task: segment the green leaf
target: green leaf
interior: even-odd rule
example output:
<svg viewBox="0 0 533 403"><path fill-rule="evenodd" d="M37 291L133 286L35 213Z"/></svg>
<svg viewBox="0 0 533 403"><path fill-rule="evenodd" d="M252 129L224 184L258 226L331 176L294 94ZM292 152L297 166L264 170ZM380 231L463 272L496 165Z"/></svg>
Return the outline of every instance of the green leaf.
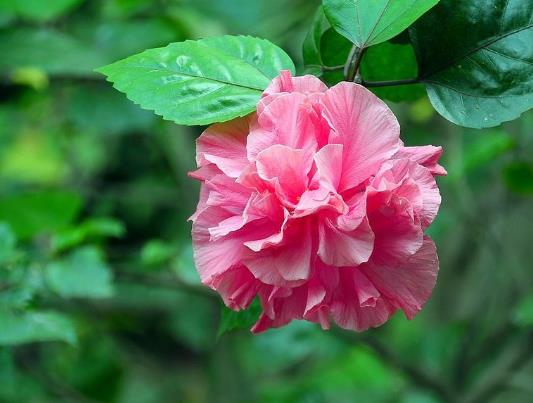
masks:
<svg viewBox="0 0 533 403"><path fill-rule="evenodd" d="M345 63L352 46L348 40L336 32L333 28L329 28L323 34L320 45L321 47L321 55L324 65L331 66L343 65ZM324 71L322 75L323 80L330 86L334 85L344 80L343 69L332 71Z"/></svg>
<svg viewBox="0 0 533 403"><path fill-rule="evenodd" d="M151 266L159 266L170 262L172 258L176 257L177 251L176 246L164 241L158 240L151 240L142 247L141 254L141 261L144 265Z"/></svg>
<svg viewBox="0 0 533 403"><path fill-rule="evenodd" d="M81 208L82 204L80 196L74 193L63 191L45 191L9 196L0 199L0 221L4 221L8 223L18 238L24 240L42 232L51 232L63 229L76 218Z"/></svg>
<svg viewBox="0 0 533 403"><path fill-rule="evenodd" d="M84 1L85 0L45 0L47 1L39 0L7 0L12 2L12 6L18 15L25 18L41 22L49 21L57 18L67 13Z"/></svg>
<svg viewBox="0 0 533 403"><path fill-rule="evenodd" d="M533 164L523 161L515 161L506 166L503 171L503 177L507 188L516 193L524 195L533 195Z"/></svg>
<svg viewBox="0 0 533 403"><path fill-rule="evenodd" d="M401 33L427 11L437 4L439 0L363 0L323 0L324 11L331 24L339 33L347 38L360 49L383 42Z"/></svg>
<svg viewBox="0 0 533 403"><path fill-rule="evenodd" d="M224 334L231 331L251 328L257 321L262 310L259 300L255 299L246 310L234 311L224 306L222 308L221 317L217 337L220 337Z"/></svg>
<svg viewBox="0 0 533 403"><path fill-rule="evenodd" d="M51 29L35 29L23 27L6 30L0 33L0 70L12 71L20 67L36 67L49 74L66 74L74 76L81 76L94 75L93 69L105 63L109 60L80 41L64 33Z"/></svg>
<svg viewBox="0 0 533 403"><path fill-rule="evenodd" d="M55 252L60 251L75 247L89 240L98 240L102 238L113 237L117 238L123 236L125 232L125 229L122 223L114 219L102 217L100 218L92 218L73 228L62 231L54 236L52 240L52 247Z"/></svg>
<svg viewBox="0 0 533 403"><path fill-rule="evenodd" d="M461 126L480 128L495 126L505 121L513 120L533 105L533 2L526 0L501 0L465 1L443 0L411 28L410 34L417 56L421 81L425 83L430 100L437 111L447 119Z"/></svg>
<svg viewBox="0 0 533 403"><path fill-rule="evenodd" d="M522 300L514 310L513 318L513 322L518 325L524 327L533 327L533 294L530 294Z"/></svg>
<svg viewBox="0 0 533 403"><path fill-rule="evenodd" d="M321 66L325 65L322 59L321 52L321 42L323 34L331 27L325 16L322 6L320 6L315 15L311 28L306 37L303 44L303 57L306 68L307 71L316 75L321 75Z"/></svg>
<svg viewBox="0 0 533 403"><path fill-rule="evenodd" d="M281 69L295 70L294 65L286 53L268 41L250 37L238 36L224 36L222 37L174 43L164 48L151 49L99 69L117 89L125 93L133 101L167 119L183 125L202 125L225 121L248 114L254 110L262 92Z"/></svg>
<svg viewBox="0 0 533 403"><path fill-rule="evenodd" d="M103 260L100 253L94 247L83 247L73 252L64 259L50 263L47 267L45 274L46 282L51 290L66 298L107 298L113 296L113 290L111 273L110 269Z"/></svg>
<svg viewBox="0 0 533 403"><path fill-rule="evenodd" d="M361 74L364 81L398 80L414 78L418 76L416 60L413 48L410 44L393 44L386 42L369 48L364 55L361 66ZM378 88L370 88L378 97L395 102L408 101L414 101L424 96L425 92L423 86L419 85L413 85L393 86Z"/></svg>
<svg viewBox="0 0 533 403"><path fill-rule="evenodd" d="M11 229L6 223L0 222L0 265L9 261L13 256L15 252L16 238Z"/></svg>
<svg viewBox="0 0 533 403"><path fill-rule="evenodd" d="M448 176L450 181L459 180L479 168L489 165L497 160L497 158L504 154L516 146L516 141L514 137L499 129L491 129L478 134L473 133L465 139L464 149L462 158L457 158L450 162L448 169Z"/></svg>
<svg viewBox="0 0 533 403"><path fill-rule="evenodd" d="M75 344L77 340L75 329L71 320L67 317L57 312L51 311L31 311L25 312L0 310L0 321L1 325L0 336L0 345L9 346L35 342L56 341L63 341L71 344Z"/></svg>

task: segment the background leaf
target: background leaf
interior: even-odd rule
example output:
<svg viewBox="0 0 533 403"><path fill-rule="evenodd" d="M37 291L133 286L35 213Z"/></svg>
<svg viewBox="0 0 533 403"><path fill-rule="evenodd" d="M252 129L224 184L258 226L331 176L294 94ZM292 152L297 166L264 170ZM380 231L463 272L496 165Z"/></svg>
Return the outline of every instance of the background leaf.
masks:
<svg viewBox="0 0 533 403"><path fill-rule="evenodd" d="M46 269L45 276L47 284L50 288L61 296L67 298L107 298L113 295L113 290L110 269L103 260L98 250L91 247L85 247L76 250L63 259L50 263Z"/></svg>
<svg viewBox="0 0 533 403"><path fill-rule="evenodd" d="M387 0L362 1L357 0L323 0L324 11L331 24L339 33L347 38L360 49L383 42L399 34L437 3L440 0L397 0L393 1Z"/></svg>
<svg viewBox="0 0 533 403"><path fill-rule="evenodd" d="M53 311L42 311L12 312L0 309L0 322L2 326L0 333L0 345L9 346L17 345L26 343L52 341L62 341L71 344L76 343L77 339L75 329L71 320L64 315Z"/></svg>
<svg viewBox="0 0 533 403"><path fill-rule="evenodd" d="M81 208L81 201L80 196L74 193L66 191L44 191L42 192L35 192L5 197L0 199L0 220L9 223L12 229L19 239L25 239L42 232L47 232L58 230L64 228L76 218Z"/></svg>
<svg viewBox="0 0 533 403"><path fill-rule="evenodd" d="M229 120L236 117L245 115L253 111L262 92L273 78L277 76L282 69L295 70L292 61L281 49L265 40L241 36L237 37L225 36L224 37L174 43L162 49L152 49L102 68L99 71L108 76L108 80L114 83L114 87L126 93L130 99L139 104L144 108L153 110L164 118L185 125L202 125Z"/></svg>
<svg viewBox="0 0 533 403"><path fill-rule="evenodd" d="M243 329L250 329L257 321L262 310L261 306L258 299L255 299L246 310L236 311L230 309L225 306L222 307L221 316L218 332L218 337L219 337L228 332Z"/></svg>
<svg viewBox="0 0 533 403"><path fill-rule="evenodd" d="M421 81L425 83L430 100L437 111L447 119L459 125L476 128L490 127L514 119L533 106L533 2L526 0L508 0L464 1L442 0L439 4L416 23L410 30L411 37L417 56Z"/></svg>

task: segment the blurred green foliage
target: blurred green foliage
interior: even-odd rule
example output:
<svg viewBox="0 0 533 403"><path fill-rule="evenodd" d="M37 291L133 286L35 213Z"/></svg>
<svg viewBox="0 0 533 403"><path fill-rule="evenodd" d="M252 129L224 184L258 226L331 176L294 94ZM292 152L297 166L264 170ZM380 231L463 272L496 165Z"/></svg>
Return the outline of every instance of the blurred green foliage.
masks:
<svg viewBox="0 0 533 403"><path fill-rule="evenodd" d="M399 314L381 328L357 335L300 322L253 337L247 330L230 331L252 321L223 311L218 297L200 285L193 263L188 218L194 210L199 187L185 175L194 167L194 141L201 129L180 127L140 109L108 85L93 69L149 47L165 46L168 42L228 33L262 36L285 48L294 60L301 60L301 47L319 1L177 0L70 0L24 1L0 0L0 333L0 402L122 402L126 403L195 402L383 402L418 403L457 402L530 402L533 371L533 251L531 244L533 221L532 176L533 114L499 128L481 131L458 128L438 117L423 93L413 96L414 103L390 104L401 120L405 143L442 145L449 176L439 180L443 197L442 211L430 231L439 248L441 271L436 289L426 309L411 322ZM363 75L380 80L378 67L395 58L389 52L409 53L409 45L395 39L363 65ZM400 79L408 66L394 66Z"/></svg>

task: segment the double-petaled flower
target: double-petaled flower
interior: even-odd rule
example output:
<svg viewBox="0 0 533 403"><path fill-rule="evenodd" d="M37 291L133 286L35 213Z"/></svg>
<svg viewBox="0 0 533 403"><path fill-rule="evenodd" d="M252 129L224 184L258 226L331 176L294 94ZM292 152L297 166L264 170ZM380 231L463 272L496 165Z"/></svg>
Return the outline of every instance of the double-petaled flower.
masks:
<svg viewBox="0 0 533 403"><path fill-rule="evenodd" d="M345 82L328 89L321 81L311 76L294 77L288 72L283 72L265 91L255 114L209 127L197 141L197 170L190 175L202 182L200 200L193 221L193 241L196 264L203 283L217 291L232 310L244 309L259 295L263 311L252 331L257 332L284 325L294 319L303 319L321 324L323 328L328 328L331 319L343 328L360 331L382 324L399 308L411 319L429 298L436 281L438 261L434 243L423 233L436 216L441 200L434 176L447 173L438 163L442 150L434 146L405 147L399 137L400 127L394 115L384 103L362 86Z"/></svg>

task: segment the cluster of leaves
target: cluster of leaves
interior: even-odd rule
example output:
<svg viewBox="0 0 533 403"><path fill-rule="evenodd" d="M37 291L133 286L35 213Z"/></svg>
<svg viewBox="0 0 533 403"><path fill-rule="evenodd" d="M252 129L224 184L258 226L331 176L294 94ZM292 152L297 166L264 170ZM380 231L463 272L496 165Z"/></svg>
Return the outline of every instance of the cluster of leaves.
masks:
<svg viewBox="0 0 533 403"><path fill-rule="evenodd" d="M459 125L476 128L491 127L516 118L533 106L533 48L532 3L527 1L492 0L478 5L476 0L456 2L452 0L410 0L361 2L357 0L324 0L304 45L304 59L309 71L320 74L343 68L344 74L323 74L328 84L355 79L368 87L419 84L424 85L432 105L445 118ZM229 120L253 112L261 91L282 68L294 72L293 63L282 50L268 42L254 38L227 36L172 44L162 49L149 50L99 70L133 101L176 123L186 125L200 125ZM413 100L420 96L420 87L411 89L394 88L378 91L378 95L394 101ZM372 82L383 77L389 82Z"/></svg>

